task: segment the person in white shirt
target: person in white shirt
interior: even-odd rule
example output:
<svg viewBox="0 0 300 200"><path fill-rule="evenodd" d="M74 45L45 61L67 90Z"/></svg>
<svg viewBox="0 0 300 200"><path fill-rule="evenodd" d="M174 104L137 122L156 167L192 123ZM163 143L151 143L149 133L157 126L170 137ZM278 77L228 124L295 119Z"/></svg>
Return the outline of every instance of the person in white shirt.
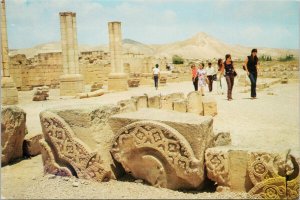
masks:
<svg viewBox="0 0 300 200"><path fill-rule="evenodd" d="M158 89L158 81L160 74L159 66L157 63L155 67L153 70L153 77L156 90Z"/></svg>
<svg viewBox="0 0 300 200"><path fill-rule="evenodd" d="M213 86L213 76L216 76L216 71L214 67L212 67L212 65L209 61L208 66L206 69L208 81L209 92L212 92Z"/></svg>

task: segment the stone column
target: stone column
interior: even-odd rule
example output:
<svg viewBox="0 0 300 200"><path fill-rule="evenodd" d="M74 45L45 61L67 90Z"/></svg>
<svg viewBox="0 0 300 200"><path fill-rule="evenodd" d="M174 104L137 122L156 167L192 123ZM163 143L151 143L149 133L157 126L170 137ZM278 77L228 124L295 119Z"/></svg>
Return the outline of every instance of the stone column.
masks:
<svg viewBox="0 0 300 200"><path fill-rule="evenodd" d="M111 73L109 74L108 81L108 89L111 91L123 91L128 89L127 78L128 80L128 76L125 72L124 74L124 69L122 57L123 56L122 49L122 41L121 26L121 22L110 22L108 23L109 33L109 43L111 62Z"/></svg>
<svg viewBox="0 0 300 200"><path fill-rule="evenodd" d="M1 93L2 105L10 105L17 104L18 102L18 92L16 88L16 86L13 80L10 76L9 69L9 62L8 47L7 30L6 21L5 0L1 0L1 65L1 70L2 74L1 83Z"/></svg>
<svg viewBox="0 0 300 200"><path fill-rule="evenodd" d="M63 74L60 78L60 96L73 96L79 93L84 92L84 85L83 76L79 73L78 50L77 38L76 23L76 13L70 12L61 12L60 15L61 41L63 61Z"/></svg>

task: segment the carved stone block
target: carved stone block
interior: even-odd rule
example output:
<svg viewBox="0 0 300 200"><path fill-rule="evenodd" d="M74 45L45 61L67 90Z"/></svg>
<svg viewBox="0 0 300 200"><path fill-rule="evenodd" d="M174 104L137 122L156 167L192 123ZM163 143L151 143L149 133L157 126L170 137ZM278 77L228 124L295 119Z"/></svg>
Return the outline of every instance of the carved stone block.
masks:
<svg viewBox="0 0 300 200"><path fill-rule="evenodd" d="M173 110L173 102L175 101L184 99L184 94L182 93L170 93L172 94L162 95L161 97L161 101L160 106L161 104L161 109L166 110Z"/></svg>
<svg viewBox="0 0 300 200"><path fill-rule="evenodd" d="M210 97L211 98L205 97L203 99L202 105L203 103L204 116L213 116L217 115L217 104L216 100Z"/></svg>
<svg viewBox="0 0 300 200"><path fill-rule="evenodd" d="M154 109L142 109L136 112L118 114L111 117L109 123L116 135L115 143L112 152L116 160L122 164L126 171L130 171L137 178L141 178L146 180L151 184L156 185L156 180L158 180L158 176L156 172L150 176L139 171L138 168L145 169L144 163L148 163L147 166L151 166L147 171L151 171L152 167L154 171L163 167L162 174L163 183L158 181L159 186L175 189L182 188L198 188L205 179L204 170L204 151L211 144L213 139L212 126L212 117L201 117L196 114L184 113ZM166 162L170 159L168 154L158 153L159 150L167 151L168 148L174 151L175 161L179 164L180 157L175 156L175 152L180 149L185 149L190 148L194 155L197 162L188 164L185 162L181 163L186 166L192 166L197 165L198 171L193 179L189 180L180 176L181 172L177 174L177 178L165 179L170 175L174 173L174 166L170 167ZM164 143L171 139L174 140L174 144ZM126 137L131 134L135 135L133 140L131 135L127 141ZM156 145L156 150L151 150L151 145ZM169 180L176 181L179 183L170 183ZM137 159L136 162L128 158ZM188 155L185 153L181 152L181 155ZM119 149L119 153L113 153ZM133 158L135 154L138 158ZM176 138L172 133L175 132ZM168 130L172 129L170 134ZM159 141L157 145L155 140ZM146 156L143 159L142 154ZM139 137L138 141L135 137ZM140 144L142 146L136 147ZM133 145L132 148L128 146ZM145 160L143 163L141 159ZM182 177L183 180L179 181ZM185 183L181 182L185 180Z"/></svg>
<svg viewBox="0 0 300 200"><path fill-rule="evenodd" d="M134 100L130 99L126 100L122 100L117 103L117 104L120 108L120 112L133 112L137 110L136 108L136 104L135 104Z"/></svg>
<svg viewBox="0 0 300 200"><path fill-rule="evenodd" d="M10 162L23 156L23 143L26 132L26 114L23 109L18 108L20 107L14 106L3 106L1 110L1 141L2 153L1 162L2 166L6 165Z"/></svg>
<svg viewBox="0 0 300 200"><path fill-rule="evenodd" d="M203 113L202 96L200 92L192 91L194 92L190 92L187 96L187 112L191 113L195 113L199 115L203 115Z"/></svg>
<svg viewBox="0 0 300 200"><path fill-rule="evenodd" d="M161 96L159 95L151 95L153 96L148 95L148 106L149 108L153 108L160 109L161 105L160 107Z"/></svg>
<svg viewBox="0 0 300 200"><path fill-rule="evenodd" d="M136 108L136 110L142 109L143 108L147 108L148 106L148 97L145 95L141 95L143 96L132 96L131 98L135 104Z"/></svg>
<svg viewBox="0 0 300 200"><path fill-rule="evenodd" d="M111 143L113 136L110 128L106 121L111 114L114 114L119 111L119 108L115 106L104 106L96 108L92 107L86 110L75 109L63 110L51 110L54 112L45 111L40 114L41 121L44 137L46 142L51 148L51 152L52 156L59 166L60 167L67 167L71 171L73 175L77 175L79 178L90 179L98 181L105 181L117 177L119 173L117 171L109 152L110 146L106 145ZM101 137L104 133L105 137ZM46 159L45 155L42 159Z"/></svg>
<svg viewBox="0 0 300 200"><path fill-rule="evenodd" d="M271 177L275 177L279 176L278 174L284 175L283 169L285 162L285 156L287 155L287 151L277 153L275 152L269 151L256 150L238 147L228 146L220 146L218 147L210 148L206 150L205 154L208 177L212 180L217 182L218 186L228 186L233 191L242 191L247 192L251 190L253 186L262 181L267 179Z"/></svg>
<svg viewBox="0 0 300 200"><path fill-rule="evenodd" d="M187 104L186 100L179 99L181 100L177 100L173 101L173 109L174 111L183 112L183 113L187 112Z"/></svg>
<svg viewBox="0 0 300 200"><path fill-rule="evenodd" d="M29 156L35 156L41 153L41 148L39 142L43 137L43 135L41 134L27 134L24 139L23 147L24 151L24 155Z"/></svg>

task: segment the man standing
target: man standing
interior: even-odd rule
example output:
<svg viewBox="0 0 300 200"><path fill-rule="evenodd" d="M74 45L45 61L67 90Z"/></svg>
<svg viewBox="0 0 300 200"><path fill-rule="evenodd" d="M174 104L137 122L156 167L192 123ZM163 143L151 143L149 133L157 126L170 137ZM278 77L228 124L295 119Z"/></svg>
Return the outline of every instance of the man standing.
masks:
<svg viewBox="0 0 300 200"><path fill-rule="evenodd" d="M247 56L245 63L247 74L251 82L251 99L256 99L256 89L257 75L259 68L258 69L258 64L257 49L252 49L251 54L250 56Z"/></svg>
<svg viewBox="0 0 300 200"><path fill-rule="evenodd" d="M157 63L155 67L153 70L153 74L154 82L156 90L158 89L158 81L160 74L159 66Z"/></svg>

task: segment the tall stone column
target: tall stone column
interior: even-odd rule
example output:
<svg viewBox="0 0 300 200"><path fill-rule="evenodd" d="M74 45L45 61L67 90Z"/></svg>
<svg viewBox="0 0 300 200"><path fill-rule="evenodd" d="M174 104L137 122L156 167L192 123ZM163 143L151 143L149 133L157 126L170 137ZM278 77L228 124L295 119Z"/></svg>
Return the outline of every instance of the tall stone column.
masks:
<svg viewBox="0 0 300 200"><path fill-rule="evenodd" d="M79 72L78 49L77 37L76 24L76 13L70 12L62 12L58 15L60 15L61 42L62 49L63 63L63 74L60 78L60 96L73 96L79 93L84 92L84 85L83 76Z"/></svg>
<svg viewBox="0 0 300 200"><path fill-rule="evenodd" d="M108 81L108 89L111 91L123 91L128 89L128 85L127 81L128 77L128 74L124 73L124 69L122 55L123 57L122 48L122 41L121 26L121 22L110 22L108 23L109 35L109 45L111 61L111 73L109 74Z"/></svg>
<svg viewBox="0 0 300 200"><path fill-rule="evenodd" d="M10 76L9 67L8 43L7 35L6 16L5 4L5 0L1 0L1 65L1 70L2 74L1 81L1 95L2 105L10 105L17 104L18 102L18 92L16 88L16 86L13 80Z"/></svg>

